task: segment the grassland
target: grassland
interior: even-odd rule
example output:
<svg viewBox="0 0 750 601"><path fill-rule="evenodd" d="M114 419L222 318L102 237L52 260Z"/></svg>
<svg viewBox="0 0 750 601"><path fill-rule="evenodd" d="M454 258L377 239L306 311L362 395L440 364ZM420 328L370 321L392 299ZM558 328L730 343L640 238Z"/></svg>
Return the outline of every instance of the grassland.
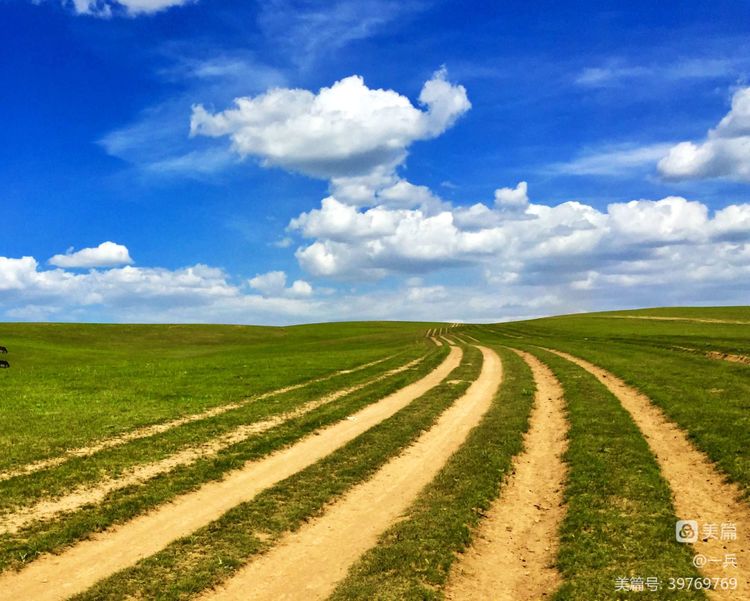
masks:
<svg viewBox="0 0 750 601"><path fill-rule="evenodd" d="M182 599L228 578L242 565L274 544L284 533L298 529L303 523L322 513L326 505L369 476L431 425L442 411L465 390L478 373L481 366L481 355L474 349L469 349L461 365L451 373L447 381L389 419L368 431L328 457L258 496L254 501L240 505L217 521L186 538L175 542L162 552L115 576L80 596L78 600L120 599L129 595L136 598Z"/></svg>
<svg viewBox="0 0 750 601"><path fill-rule="evenodd" d="M90 457L73 458L58 466L0 482L0 506L7 511L56 497L78 487L117 477L129 468L161 459L187 447L209 441L231 428L277 414L345 387L364 383L364 387L336 401L209 456L150 479L146 484L129 486L106 495L103 501L51 521L35 523L19 532L0 535L0 566L18 566L31 560L41 552L58 550L99 530L120 523L205 483L220 478L246 461L263 456L394 391L431 370L445 354L445 349L437 349L411 328L395 328L387 324L346 324L336 328L336 337L321 332L326 326L295 327L282 345L261 340L253 327L245 337L231 328L200 340L204 345L204 368L228 378L236 397L219 397L228 392L227 386L212 390L210 383L189 383L171 398L178 406L171 406L167 392L159 400L161 418L171 419L187 413L179 401L190 387L195 395L211 396L213 405L235 401L284 385L306 381L297 374L319 376L350 369L372 359L387 359L379 364L352 374L333 375L330 379L286 393L260 403L251 403L232 411L96 453ZM166 327L137 326L149 334L138 344L138 332L114 354L122 361L133 343L146 348L153 339L153 358L161 354L164 347L178 346L159 363L152 358L150 380L130 385L148 393L163 391L176 364L193 361L181 356L186 342L187 332L181 328L167 328L178 333L171 340L164 335ZM80 391L74 376L76 367L56 356L54 344L46 359L37 356L36 362L58 364L59 374L46 373L47 404L52 407L57 394L63 399L59 411L70 429L78 420L74 398ZM118 421L120 429L148 424L140 415L136 421L122 416L136 415L141 400L148 414L155 405L146 396L134 401L121 389L107 403L128 403L128 410L109 417ZM2 430L8 444L20 446L26 438L43 440L51 427L57 432L60 424L41 418L23 424L24 435L18 438L12 424ZM93 326L58 326L73 331L64 337L66 351L71 353L77 343L86 357L90 345L106 345L107 336L91 339ZM232 382L228 358L235 362L242 360L248 372L266 371L267 381L252 388ZM426 359L411 370L366 385L369 380L422 355ZM38 371L14 360L15 378L28 387ZM69 444L91 443L92 432L84 424L78 435L67 438ZM111 356L100 363L94 361L93 370L106 374ZM85 381L84 386L106 387L104 376ZM15 356L23 353L26 346L18 339L11 349ZM188 403L189 410L203 411L209 404ZM275 364L290 380L284 381L273 370ZM32 339L40 336L36 326L30 326ZM88 407L87 412L104 411ZM28 451L20 455L35 457Z"/></svg>
<svg viewBox="0 0 750 601"><path fill-rule="evenodd" d="M560 577L548 596L558 601L619 600L635 596L652 599L750 599L750 568L746 532L740 527L739 569L740 591L667 590L668 579L706 576L690 563L697 549L674 541L674 523L710 497L675 480L671 464L679 461L655 445L658 429L644 436L644 419L613 384L616 379L659 413L694 452L710 461L692 463L697 478L746 498L720 504L750 524L750 366L736 359L750 356L750 308L669 308L575 315L511 323L448 328L446 324L351 323L279 328L188 326L0 325L0 343L10 348L11 369L0 372L0 451L0 521L25 510L124 478L133 472L226 439L231 442L69 511L0 535L0 600L14 571L44 563L44 552L67 554L96 532L103 542L114 529L235 473L251 462L259 463L281 449L290 449L430 374L456 352L426 336L436 328L461 343L463 362L426 393L326 455L229 510L122 571L106 574L76 600L213 598L210 588L233 579L246 565L310 523L323 518L335 502L370 481L434 424L478 376L482 361L474 339L502 357L504 377L487 413L400 519L382 531L377 543L350 565L348 575L335 583L332 599L443 599L452 573L475 542L494 505L504 502L508 475L517 472L534 401L534 379L527 363L510 349L530 352L552 371L564 397L556 412L569 428L563 459L567 469L557 485L564 499L550 556L542 559ZM622 578L660 578L659 592L617 592L616 580ZM610 372L603 379L568 359L544 349L562 351ZM70 457L64 452L125 436L119 444ZM20 467L61 457L65 459L22 474L12 472ZM526 601L523 592L498 590L498 598ZM165 428L129 439L129 434L157 425ZM290 591L301 599L325 598L308 591ZM497 566L499 579L516 566ZM51 588L44 600L65 598ZM200 416L168 427L176 419ZM535 579L533 568L523 578Z"/></svg>
<svg viewBox="0 0 750 601"><path fill-rule="evenodd" d="M38 324L0 324L0 344L11 349L7 357L13 368L3 371L0 408L0 470L64 452L92 441L213 407L388 356L415 344L423 344L424 324L353 323L275 328L236 326L149 326Z"/></svg>
<svg viewBox="0 0 750 601"><path fill-rule="evenodd" d="M522 341L571 352L611 371L642 391L688 434L692 441L712 459L728 476L748 493L750 489L750 382L747 365L716 359L706 355L710 350L750 356L750 308L731 307L727 308L646 310L568 316L487 327L482 325L473 330L511 342ZM724 320L719 322L639 319L651 316L665 317L671 315L684 319ZM724 323L730 321L747 323Z"/></svg>

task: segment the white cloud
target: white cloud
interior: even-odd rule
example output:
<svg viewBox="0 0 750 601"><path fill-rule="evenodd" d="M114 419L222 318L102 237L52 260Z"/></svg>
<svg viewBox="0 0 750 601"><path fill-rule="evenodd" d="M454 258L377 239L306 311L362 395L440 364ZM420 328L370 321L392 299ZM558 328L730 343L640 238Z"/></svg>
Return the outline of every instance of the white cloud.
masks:
<svg viewBox="0 0 750 601"><path fill-rule="evenodd" d="M557 299L564 299L574 290L590 290L600 286L631 287L635 283L656 288L668 281L673 286L680 280L710 284L750 274L750 205L733 205L712 214L706 205L679 197L610 204L605 211L575 201L552 206L529 202L525 186L497 190L500 203L495 209L480 203L467 207L452 207L446 202L436 211L382 206L358 208L329 197L323 200L320 208L304 213L290 223L290 228L312 241L295 252L300 266L312 275L350 280L376 280L391 275L429 274L451 267L484 272L487 284L512 291L525 286L560 286ZM738 258L728 266L724 258L733 252ZM517 206L513 212L504 208L507 203Z"/></svg>
<svg viewBox="0 0 750 601"><path fill-rule="evenodd" d="M444 299L448 296L448 292L445 286L439 285L434 286L416 286L408 288L406 292L406 298L409 302L422 304L425 303L431 303Z"/></svg>
<svg viewBox="0 0 750 601"><path fill-rule="evenodd" d="M61 268L44 270L33 257L12 258L0 257L0 308L0 314L9 319L99 320L125 322L212 322L235 323L285 323L325 318L325 312L319 301L312 298L312 287L301 279L275 296L242 293L241 288L230 283L229 276L223 270L199 264L181 269L171 270L155 267L148 268L127 266L103 271L73 272Z"/></svg>
<svg viewBox="0 0 750 601"><path fill-rule="evenodd" d="M288 276L282 271L259 274L245 286L233 284L226 271L200 264L176 270L129 266L85 272L42 268L34 257L0 257L0 318L28 320L160 322L289 323L341 319L400 319L494 321L556 313L657 304L739 304L746 301L750 279L750 205L733 205L712 213L701 203L673 196L659 201L641 200L612 204L603 211L574 201L552 207L531 202L523 215L485 207L493 219L467 230L456 217L456 208L429 215L418 209L375 207L364 210L331 200L307 221L299 220L298 231L319 236L297 251L301 265L319 274L356 280L404 274L403 284L360 290L348 286L330 294L300 279L287 286ZM454 278L442 278L438 271L445 266L460 266ZM340 211L352 228L348 236L333 216ZM377 236L360 225L378 222Z"/></svg>
<svg viewBox="0 0 750 601"><path fill-rule="evenodd" d="M369 89L360 76L347 77L316 93L300 89L276 88L254 97L244 97L235 99L235 107L212 115L201 105L194 106L191 121L191 134L214 137L230 136L234 150L240 155L258 157L265 166L276 166L324 179L376 176L382 182L406 157L407 149L414 141L432 138L439 135L453 124L471 106L463 86L450 84L441 69L425 84L418 100L425 110L416 109L408 98L392 90Z"/></svg>
<svg viewBox="0 0 750 601"><path fill-rule="evenodd" d="M312 296L313 292L312 286L307 282L303 280L296 280L290 287L286 288L287 277L286 273L282 271L271 271L264 274L257 275L248 281L249 286L258 291L265 297L279 297L304 298Z"/></svg>
<svg viewBox="0 0 750 601"><path fill-rule="evenodd" d="M313 289L311 285L306 281L302 280L295 280L292 285L288 290L287 288L286 294L291 297L302 298L310 297L313 293Z"/></svg>
<svg viewBox="0 0 750 601"><path fill-rule="evenodd" d="M149 15L157 13L173 7L184 5L192 2L195 0L64 0L64 4L71 5L77 14L88 15L107 18L121 14L129 16Z"/></svg>
<svg viewBox="0 0 750 601"><path fill-rule="evenodd" d="M660 84L694 80L723 78L735 76L744 70L748 60L741 57L726 58L722 57L697 57L693 58L641 65L630 64L621 60L614 59L600 66L583 68L575 78L575 83L581 86L593 88L618 87L638 82L642 85L645 80L651 80Z"/></svg>
<svg viewBox="0 0 750 601"><path fill-rule="evenodd" d="M593 175L624 176L646 168L651 171L655 162L662 158L672 145L668 143L655 143L645 145L625 144L607 145L597 148L588 150L581 155L569 161L552 164L546 169L553 173L565 175Z"/></svg>
<svg viewBox="0 0 750 601"><path fill-rule="evenodd" d="M518 210L525 209L529 203L527 182L521 180L515 188L500 188L495 191L495 205L500 209Z"/></svg>
<svg viewBox="0 0 750 601"><path fill-rule="evenodd" d="M638 244L653 243L668 244L674 242L703 241L706 237L707 229L710 222L706 205L679 197L668 197L658 201L640 200L609 205L608 212L612 231L617 235Z"/></svg>
<svg viewBox="0 0 750 601"><path fill-rule="evenodd" d="M603 87L625 79L639 76L648 72L644 67L616 67L611 65L602 67L588 67L584 69L576 76L575 81L578 85L589 87Z"/></svg>
<svg viewBox="0 0 750 601"><path fill-rule="evenodd" d="M731 110L714 129L709 130L705 141L697 143L686 141L673 146L658 164L659 171L665 178L679 180L724 177L750 183L750 86L737 91L733 96Z"/></svg>
<svg viewBox="0 0 750 601"><path fill-rule="evenodd" d="M267 296L277 296L282 293L286 285L286 274L282 271L272 271L264 274L260 274L249 280L250 287L262 293Z"/></svg>
<svg viewBox="0 0 750 601"><path fill-rule="evenodd" d="M110 267L124 265L131 265L133 261L126 246L107 241L94 248L85 248L73 253L72 247L64 254L59 254L55 255L49 259L48 263L54 266L65 268L87 268Z"/></svg>

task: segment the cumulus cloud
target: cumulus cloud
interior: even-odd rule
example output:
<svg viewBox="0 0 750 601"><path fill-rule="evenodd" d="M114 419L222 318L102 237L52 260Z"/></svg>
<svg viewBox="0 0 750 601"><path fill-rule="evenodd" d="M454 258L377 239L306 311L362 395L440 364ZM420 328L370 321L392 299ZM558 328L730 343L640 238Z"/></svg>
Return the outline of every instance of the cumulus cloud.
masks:
<svg viewBox="0 0 750 601"><path fill-rule="evenodd" d="M107 241L94 248L85 248L75 252L71 248L64 254L59 254L55 255L49 259L48 263L56 267L69 268L89 268L110 267L124 265L131 265L133 261L126 246Z"/></svg>
<svg viewBox="0 0 750 601"><path fill-rule="evenodd" d="M386 178L406 157L408 148L414 141L437 137L471 107L464 87L447 82L445 70L439 70L423 87L418 100L424 110L414 106L408 98L392 90L369 89L361 76L347 77L315 93L301 89L276 88L254 97L236 98L234 108L211 114L201 105L194 106L191 121L191 134L214 137L229 136L234 150L240 155L258 157L264 166L276 166L324 179L366 177Z"/></svg>
<svg viewBox="0 0 750 601"><path fill-rule="evenodd" d="M515 188L500 188L495 191L495 204L498 208L511 210L526 209L529 203L527 182L521 180Z"/></svg>
<svg viewBox="0 0 750 601"><path fill-rule="evenodd" d="M257 275L248 281L249 286L266 297L280 297L284 296L288 297L301 298L310 297L313 292L312 286L307 282L303 280L295 280L290 287L286 287L287 279L287 274L283 271L271 271L264 274Z"/></svg>
<svg viewBox="0 0 750 601"><path fill-rule="evenodd" d="M698 143L687 141L674 145L658 164L659 171L665 178L679 180L724 177L750 183L750 87L739 89L733 96L731 110L720 122L717 126L709 131L705 140Z"/></svg>
<svg viewBox="0 0 750 601"><path fill-rule="evenodd" d="M295 280L289 288L285 291L287 296L301 298L305 298L311 296L313 293L313 288L307 281L303 280Z"/></svg>
<svg viewBox="0 0 750 601"><path fill-rule="evenodd" d="M312 287L301 279L274 295L244 293L241 286L233 285L229 276L224 270L200 264L176 270L153 267L137 267L129 266L81 273L59 268L43 269L34 257L0 257L0 314L9 319L59 320L63 321L92 320L131 322L188 322L285 323L323 318L325 313L313 295Z"/></svg>
<svg viewBox="0 0 750 601"><path fill-rule="evenodd" d="M83 272L60 268L44 269L34 257L0 257L0 318L30 320L153 322L289 323L339 319L400 319L494 321L576 311L645 305L714 304L741 303L746 300L750 278L750 204L736 204L711 212L703 203L678 197L614 203L602 210L575 201L549 206L529 201L524 211L506 211L480 203L468 209L443 204L437 212L426 212L419 208L355 207L328 197L319 208L304 214L293 222L293 230L309 240L296 251L299 262L309 273L348 281L330 294L300 278L289 285L286 272L273 270L236 285L224 270L200 264L176 270L129 266ZM361 286L357 281L402 275L392 286ZM454 277L444 277L440 270L461 266ZM468 227L465 222L469 211L477 218Z"/></svg>
<svg viewBox="0 0 750 601"><path fill-rule="evenodd" d="M136 16L154 14L176 6L191 3L195 0L65 0L64 4L70 5L77 14L108 18L119 15Z"/></svg>
<svg viewBox="0 0 750 601"><path fill-rule="evenodd" d="M362 208L343 203L331 196L322 201L320 208L301 214L290 222L290 229L311 241L297 249L296 256L301 267L312 275L350 280L374 280L397 274L429 274L452 266L483 271L486 283L506 290L527 286L560 286L558 299L565 299L575 290L592 290L597 287L663 286L668 279L673 285L680 280L708 283L746 277L750 270L750 205L732 205L713 213L702 203L680 197L612 203L604 211L576 201L550 206L529 202L527 187L522 183L513 188L497 189L495 207L480 203L467 207L453 207L446 202L433 212L418 208L397 208L380 205ZM729 255L736 257L730 264L725 261Z"/></svg>
<svg viewBox="0 0 750 601"><path fill-rule="evenodd" d="M257 275L248 282L250 287L266 295L271 296L279 295L284 289L286 285L286 274L282 271L272 271L267 273Z"/></svg>

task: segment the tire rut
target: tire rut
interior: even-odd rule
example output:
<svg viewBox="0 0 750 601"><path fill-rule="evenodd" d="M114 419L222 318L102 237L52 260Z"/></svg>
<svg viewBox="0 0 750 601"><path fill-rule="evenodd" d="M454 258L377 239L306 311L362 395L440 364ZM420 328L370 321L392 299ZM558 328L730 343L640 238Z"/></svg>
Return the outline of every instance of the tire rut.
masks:
<svg viewBox="0 0 750 601"><path fill-rule="evenodd" d="M511 475L501 488L500 495L490 508L475 534L473 543L454 565L446 589L446 599L453 601L528 601L540 599L554 591L562 580L554 565L558 546L558 531L564 517L563 492L567 470L563 457L567 447L568 424L565 415L565 402L561 385L549 368L531 354L513 349L528 364L532 371L537 390L522 453L515 458Z"/></svg>
<svg viewBox="0 0 750 601"><path fill-rule="evenodd" d="M350 369L338 371L321 377L277 389L237 402L229 403L214 407L202 412L184 416L161 423L143 427L115 436L101 440L91 445L68 450L62 455L32 462L20 467L0 472L0 482L16 477L27 475L46 469L56 467L74 458L90 456L104 450L120 446L132 441L156 435L186 424L215 417L244 406L250 403L263 400L302 388L315 383L323 382L337 376L363 370L393 358L395 354L381 359L360 365Z"/></svg>
<svg viewBox="0 0 750 601"><path fill-rule="evenodd" d="M738 591L707 590L709 598L717 600L750 600L750 507L741 498L741 488L727 480L706 455L692 444L683 430L670 420L648 397L608 371L583 359L561 351L545 349L578 365L596 377L620 402L629 413L647 441L672 492L675 510L680 520L697 520L700 529L705 524L737 524L737 540L732 541L716 539L700 540L693 545L695 552L709 559L719 558L724 559L726 554L735 554L737 568L724 569L722 564L707 563L699 569L706 578L722 578L737 577Z"/></svg>
<svg viewBox="0 0 750 601"><path fill-rule="evenodd" d="M323 516L310 522L294 533L289 535L267 553L245 567L225 585L204 595L201 599L215 601L299 600L310 601L326 598L345 575L350 566L368 549L375 545L381 533L398 519L422 490L437 474L448 459L463 443L471 429L479 423L491 404L502 378L502 368L499 357L489 349L480 346L484 359L481 374L462 396L438 418L437 422L400 455L390 461L371 478L353 489L329 508Z"/></svg>
<svg viewBox="0 0 750 601"><path fill-rule="evenodd" d="M128 470L119 477L106 479L94 485L82 486L59 498L44 500L15 512L0 515L0 534L13 534L31 523L50 520L88 505L99 503L110 493L130 486L142 484L151 479L180 467L214 455L253 436L266 432L288 421L302 416L318 408L387 378L410 369L424 359L420 358L359 384L333 392L321 398L309 402L294 410L256 422L242 425L216 438L202 444L183 449L172 455L159 460L136 466Z"/></svg>
<svg viewBox="0 0 750 601"><path fill-rule="evenodd" d="M309 466L395 413L441 382L460 363L462 352L457 348L452 348L447 358L427 376L372 404L345 419L319 430L288 447L257 461L250 462L221 481L205 484L196 491L183 495L153 511L77 544L59 555L45 555L18 572L0 574L0 598L12 600L58 601L82 592L100 580L157 552L170 543L210 523L238 504L252 499L260 492Z"/></svg>

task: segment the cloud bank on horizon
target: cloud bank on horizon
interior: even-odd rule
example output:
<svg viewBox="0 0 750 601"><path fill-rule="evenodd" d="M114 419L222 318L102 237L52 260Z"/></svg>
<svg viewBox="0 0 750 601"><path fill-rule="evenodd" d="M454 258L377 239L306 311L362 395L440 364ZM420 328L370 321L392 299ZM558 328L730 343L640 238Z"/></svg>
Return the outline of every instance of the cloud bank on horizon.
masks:
<svg viewBox="0 0 750 601"><path fill-rule="evenodd" d="M189 236L165 239L171 267L157 260L159 240L147 254L143 245L100 230L85 237L95 245L58 252L81 239L73 236L40 257L28 252L0 257L0 320L98 320L103 321L281 323L343 319L429 319L487 321L637 305L721 304L746 302L750 277L750 203L728 198L719 205L700 196L713 182L750 183L750 87L735 88L728 113L715 115L705 138L652 139L640 143L619 140L575 149L564 158L509 175L489 173L493 186L480 195L441 176L444 186L424 185L425 160L416 174L411 166L436 144L446 153L470 154L474 148L462 138L465 127L504 109L492 107L486 92L477 102L472 87L482 78L499 76L458 65L457 73L442 66L410 94L388 87L371 87L363 72L329 79L322 85L288 86L287 74L304 72L326 46L337 49L370 38L407 14L392 3L368 0L362 11L362 30L351 30L358 17L346 3L333 2L327 12L318 5L277 0L258 10L262 32L287 30L296 40L312 34L311 24L322 30L302 57L291 42L282 46L293 69L271 68L254 57L228 53L191 59L180 49L180 60L161 75L187 85L143 111L139 120L99 137L99 148L132 166L138 177L208 178L211 186L232 169L238 182L225 188L239 214L244 199L258 193L247 182L260 177L328 186L326 192L304 196L285 219L267 222L259 200L241 228L230 216L231 226L248 233L248 256L259 252L256 229L274 228L276 262L253 261L249 272L202 259L180 262L177 247L193 243ZM571 69L570 86L604 96L626 83L654 76L680 83L710 80L718 71L731 74L734 62L690 61L667 72L624 63ZM570 195L545 201L535 177L597 178L594 183L639 175L662 194L623 193L617 200ZM74 0L65 3L76 15L144 17L196 2L192 0ZM212 219L195 212L181 226ZM533 126L533 113L513 127ZM166 180L146 180L157 189ZM198 210L196 204L184 206L187 214ZM217 233L211 243L222 245L222 236Z"/></svg>

